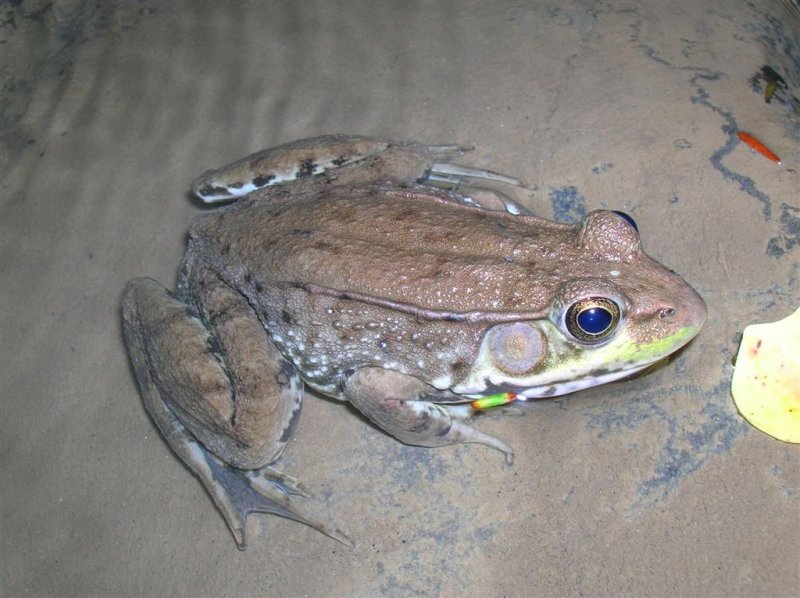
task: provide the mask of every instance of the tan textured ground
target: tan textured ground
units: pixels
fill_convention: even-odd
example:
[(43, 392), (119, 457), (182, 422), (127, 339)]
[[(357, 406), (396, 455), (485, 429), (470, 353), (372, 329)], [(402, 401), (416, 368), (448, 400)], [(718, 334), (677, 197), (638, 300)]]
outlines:
[[(340, 596), (401, 595), (543, 596), (576, 595), (790, 596), (800, 589), (800, 450), (752, 430), (738, 416), (727, 391), (738, 333), (747, 323), (781, 319), (800, 304), (800, 130), (787, 111), (751, 92), (746, 79), (765, 62), (800, 77), (799, 19), (776, 2), (475, 2), (99, 2), (1, 4), (0, 207), (0, 498), (0, 595), (208, 595)], [(597, 206), (627, 210), (637, 219), (648, 252), (685, 276), (708, 301), (710, 318), (702, 335), (670, 364), (645, 377), (534, 405), (526, 416), (495, 419), (482, 425), (516, 447), (517, 463), (507, 468), (497, 453), (476, 446), (425, 450), (401, 446), (340, 405), (311, 397), (281, 465), (315, 489), (326, 511), (359, 542), (352, 551), (307, 528), (272, 516), (251, 517), (249, 550), (241, 554), (203, 490), (160, 439), (142, 407), (121, 341), (119, 295), (127, 279), (148, 274), (172, 286), (189, 222), (200, 210), (187, 196), (188, 181), (202, 171), (266, 146), (332, 131), (478, 146), (467, 162), (522, 177), (534, 190), (526, 200), (541, 215), (568, 221)], [(784, 158), (779, 167), (737, 143), (735, 128), (750, 130)]]

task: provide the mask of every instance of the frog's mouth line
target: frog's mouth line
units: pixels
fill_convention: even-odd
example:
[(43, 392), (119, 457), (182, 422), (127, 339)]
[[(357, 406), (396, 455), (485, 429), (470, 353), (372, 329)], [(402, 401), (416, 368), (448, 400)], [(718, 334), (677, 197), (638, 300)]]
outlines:
[(661, 358), (655, 362), (645, 364), (629, 369), (601, 374), (589, 374), (579, 379), (553, 382), (532, 386), (525, 386), (510, 384), (496, 384), (487, 379), (484, 380), (484, 388), (477, 392), (469, 392), (465, 390), (460, 390), (457, 385), (451, 390), (470, 399), (476, 399), (485, 396), (505, 392), (511, 392), (517, 395), (520, 401), (548, 398), (569, 394), (591, 387), (597, 386), (636, 375), (653, 366), (665, 358)]
[(516, 392), (522, 400), (546, 398), (570, 394), (591, 387), (602, 385), (611, 382), (641, 374), (645, 370), (657, 364), (659, 360), (655, 362), (642, 365), (631, 369), (599, 375), (593, 375), (589, 374), (583, 378), (564, 382), (558, 382), (536, 387), (526, 389), (522, 389)]

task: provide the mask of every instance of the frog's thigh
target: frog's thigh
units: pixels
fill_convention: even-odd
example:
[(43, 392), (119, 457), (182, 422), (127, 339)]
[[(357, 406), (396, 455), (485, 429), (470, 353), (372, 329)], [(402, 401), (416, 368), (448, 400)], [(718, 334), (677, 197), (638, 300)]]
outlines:
[[(207, 316), (214, 315), (221, 344), (214, 340), (202, 321), (171, 293), (153, 279), (135, 279), (127, 285), (123, 298), (123, 328), (125, 339), (146, 408), (170, 446), (184, 463), (198, 476), (228, 524), (240, 549), (245, 547), (245, 520), (249, 512), (269, 512), (305, 523), (349, 546), (353, 542), (337, 528), (320, 518), (296, 497), (305, 495), (297, 480), (266, 467), (255, 472), (229, 467), (226, 463), (248, 468), (271, 462), (277, 457), (289, 438), (300, 409), (302, 386), (291, 365), (282, 362), (262, 330), (259, 339), (254, 332), (258, 320), (234, 297), (217, 288), (208, 295), (203, 305)], [(242, 333), (240, 346), (233, 346), (231, 335)], [(261, 377), (252, 377), (258, 364), (265, 367)]]
[(486, 445), (505, 453), (507, 463), (513, 462), (513, 450), (500, 440), (478, 430), (467, 423), (457, 420), (443, 407), (434, 402), (440, 391), (414, 377), (390, 370), (370, 367), (361, 369), (348, 376), (344, 383), (344, 391), (348, 400), (374, 423), (403, 443), (420, 446), (432, 447), (460, 443), (477, 443)]
[[(240, 468), (256, 468), (274, 461), (288, 441), (300, 410), (302, 394), (302, 384), (291, 365), (282, 360), (244, 299), (228, 288), (213, 287), (204, 300), (202, 319), (157, 282), (149, 279), (137, 279), (129, 283), (123, 301), (125, 335), (129, 348), (142, 352), (143, 362), (134, 364), (139, 381), (151, 378), (157, 392), (144, 393), (146, 406), (158, 424), (156, 401), (164, 401), (177, 419), (208, 449), (226, 462)], [(215, 329), (213, 335), (203, 322), (210, 322)]]

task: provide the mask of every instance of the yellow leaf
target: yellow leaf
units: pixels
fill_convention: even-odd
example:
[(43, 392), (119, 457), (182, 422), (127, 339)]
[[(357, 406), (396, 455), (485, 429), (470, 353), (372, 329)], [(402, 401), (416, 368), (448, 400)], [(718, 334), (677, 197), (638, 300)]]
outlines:
[(775, 323), (751, 325), (745, 328), (736, 361), (731, 390), (736, 405), (742, 416), (758, 429), (778, 439), (793, 443), (800, 443), (800, 308), (791, 315)]

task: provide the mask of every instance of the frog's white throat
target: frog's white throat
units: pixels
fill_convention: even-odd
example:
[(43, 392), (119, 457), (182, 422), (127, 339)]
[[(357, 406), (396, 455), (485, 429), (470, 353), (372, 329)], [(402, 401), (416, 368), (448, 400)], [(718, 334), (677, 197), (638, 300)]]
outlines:
[[(640, 365), (629, 369), (597, 375), (588, 375), (582, 378), (560, 382), (555, 382), (524, 388), (520, 388), (512, 385), (508, 385), (508, 391), (517, 394), (520, 399), (536, 399), (554, 397), (569, 394), (587, 388), (604, 384), (628, 377), (652, 366), (654, 362)], [(490, 381), (485, 381), (486, 383), (483, 388), (467, 387), (459, 384), (451, 390), (471, 398), (478, 398), (487, 394), (492, 394), (503, 388), (503, 384), (496, 384)], [(488, 392), (491, 384), (492, 390)]]

